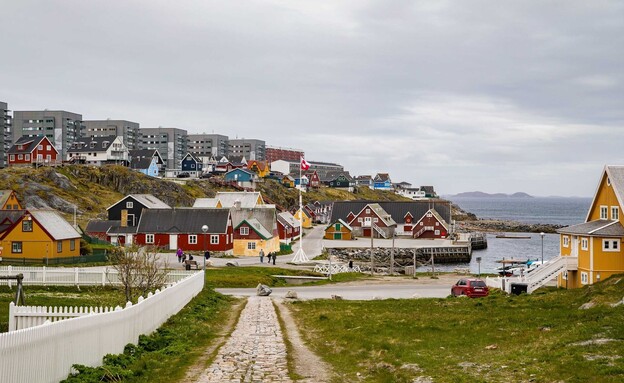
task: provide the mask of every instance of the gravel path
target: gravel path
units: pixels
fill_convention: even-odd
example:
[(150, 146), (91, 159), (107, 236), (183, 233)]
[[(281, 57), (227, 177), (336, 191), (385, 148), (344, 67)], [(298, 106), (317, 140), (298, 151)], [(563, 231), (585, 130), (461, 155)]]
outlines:
[(196, 383), (237, 382), (241, 383), (264, 382), (292, 382), (288, 375), (286, 351), (282, 333), (271, 298), (265, 297), (251, 296), (243, 310), (238, 323), (230, 338), (220, 350), (212, 365), (200, 376)]

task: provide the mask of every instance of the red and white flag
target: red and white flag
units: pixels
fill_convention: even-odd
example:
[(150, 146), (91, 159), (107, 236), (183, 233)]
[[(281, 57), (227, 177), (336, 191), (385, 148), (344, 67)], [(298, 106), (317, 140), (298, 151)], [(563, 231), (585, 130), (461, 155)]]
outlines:
[(310, 165), (302, 156), (301, 161), (301, 170), (308, 170), (310, 167)]

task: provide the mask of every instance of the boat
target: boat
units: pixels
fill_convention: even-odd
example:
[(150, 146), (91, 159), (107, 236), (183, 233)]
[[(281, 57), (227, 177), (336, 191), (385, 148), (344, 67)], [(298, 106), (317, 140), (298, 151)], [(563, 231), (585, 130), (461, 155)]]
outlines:
[(503, 234), (499, 234), (495, 236), (497, 237), (495, 238), (513, 239), (531, 239), (531, 236), (521, 235), (513, 235)]
[(510, 277), (516, 275), (521, 276), (527, 274), (531, 272), (541, 265), (541, 262), (536, 259), (534, 260), (529, 259), (525, 260), (504, 259), (496, 262), (502, 263), (502, 266), (496, 269), (497, 273), (501, 276)]

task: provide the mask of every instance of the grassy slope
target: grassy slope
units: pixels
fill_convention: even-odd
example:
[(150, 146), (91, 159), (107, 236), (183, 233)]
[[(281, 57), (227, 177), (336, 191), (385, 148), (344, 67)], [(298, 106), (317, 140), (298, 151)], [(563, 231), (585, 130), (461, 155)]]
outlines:
[[(207, 286), (214, 288), (254, 288), (260, 283), (272, 287), (279, 287), (287, 286), (284, 280), (273, 276), (276, 275), (293, 275), (316, 276), (324, 276), (321, 274), (310, 271), (264, 267), (235, 267), (229, 268), (210, 269), (207, 270)], [(359, 273), (343, 273), (333, 276), (333, 282), (344, 282), (368, 277)], [(314, 285), (330, 283), (329, 281), (320, 281), (309, 283)]]
[[(436, 382), (620, 382), (624, 379), (624, 304), (613, 308), (608, 304), (620, 301), (624, 295), (624, 277), (620, 276), (593, 287), (571, 291), (562, 290), (539, 293), (529, 296), (506, 296), (499, 294), (476, 300), (456, 298), (440, 299), (394, 300), (362, 302), (317, 300), (293, 304), (300, 327), (306, 329), (304, 335), (315, 350), (334, 366), (341, 376), (335, 381), (346, 382), (360, 381), (371, 382), (412, 382), (417, 376), (430, 376)], [(608, 344), (580, 346), (575, 343), (599, 338), (612, 339)], [(599, 305), (587, 310), (579, 310), (580, 305), (591, 301)], [(358, 372), (362, 374), (362, 379), (356, 378)], [(496, 345), (494, 349), (486, 349), (492, 345)]]

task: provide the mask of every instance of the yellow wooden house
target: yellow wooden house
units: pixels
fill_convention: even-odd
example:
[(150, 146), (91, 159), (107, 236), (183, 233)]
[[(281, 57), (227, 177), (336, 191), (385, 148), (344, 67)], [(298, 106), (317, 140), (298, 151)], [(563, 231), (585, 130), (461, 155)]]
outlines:
[(34, 259), (75, 257), (80, 255), (80, 240), (81, 236), (56, 210), (29, 210), (9, 211), (0, 211), (0, 245), (3, 258), (27, 258)]
[(23, 208), (18, 199), (15, 192), (12, 190), (0, 190), (0, 210), (22, 210)]
[(301, 216), (302, 216), (301, 211), (301, 209), (298, 209), (293, 215), (296, 219), (302, 223), (302, 228), (307, 229), (312, 228), (312, 218), (304, 208), (303, 212), (303, 222)]
[(339, 219), (327, 227), (324, 231), (324, 239), (329, 240), (353, 240), (353, 230), (346, 222), (341, 219)]
[(270, 175), (270, 167), (268, 163), (269, 162), (263, 161), (251, 160), (247, 162), (247, 169), (256, 173), (260, 178), (264, 178)]
[(590, 285), (605, 279), (614, 274), (624, 273), (624, 252), (621, 245), (624, 240), (624, 230), (622, 212), (624, 205), (624, 166), (605, 166), (584, 223), (563, 228), (558, 230), (560, 237), (560, 253), (562, 257), (571, 257), (567, 260), (576, 260), (576, 267), (569, 268), (559, 276), (558, 283), (560, 287), (575, 288)]

